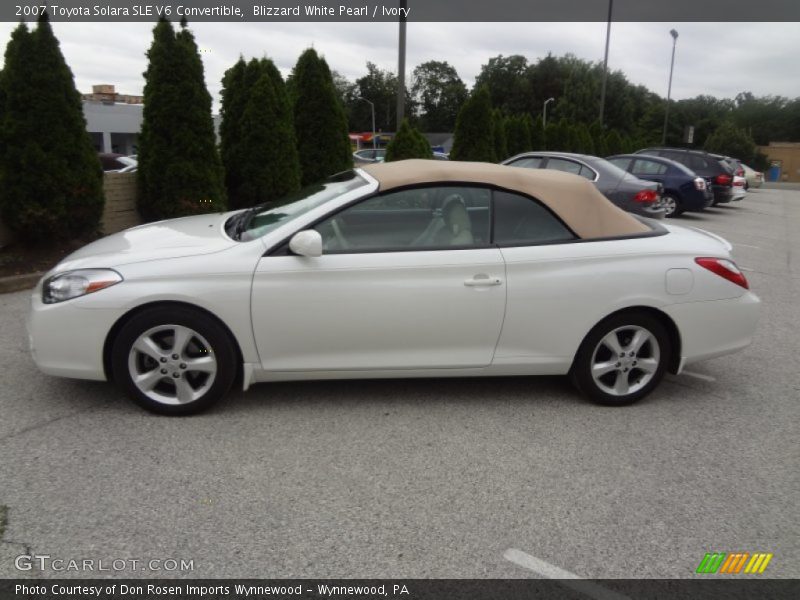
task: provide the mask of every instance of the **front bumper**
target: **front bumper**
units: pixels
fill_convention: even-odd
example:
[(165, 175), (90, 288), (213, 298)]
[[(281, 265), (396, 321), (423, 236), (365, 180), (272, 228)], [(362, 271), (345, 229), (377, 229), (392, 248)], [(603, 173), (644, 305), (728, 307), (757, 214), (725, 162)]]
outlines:
[(31, 306), (27, 321), (29, 345), (33, 359), (40, 370), (46, 374), (51, 375), (93, 380), (106, 380), (104, 367), (103, 353), (106, 336), (120, 315), (118, 310), (81, 307), (80, 298), (56, 304), (44, 304), (41, 299), (41, 289), (38, 285), (31, 298)]

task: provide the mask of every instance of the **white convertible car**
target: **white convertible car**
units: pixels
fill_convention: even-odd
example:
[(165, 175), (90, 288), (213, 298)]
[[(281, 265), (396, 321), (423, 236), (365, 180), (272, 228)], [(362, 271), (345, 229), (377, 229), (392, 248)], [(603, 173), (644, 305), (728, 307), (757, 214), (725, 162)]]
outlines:
[(275, 205), (222, 214), (209, 214), (148, 224), (103, 238), (70, 255), (43, 278), (34, 291), (29, 322), (30, 344), (36, 364), (48, 375), (114, 381), (145, 409), (168, 414), (185, 414), (204, 409), (224, 396), (236, 381), (245, 389), (255, 382), (309, 379), (550, 375), (569, 375), (582, 392), (601, 404), (622, 405), (637, 401), (656, 387), (666, 370), (677, 373), (688, 363), (735, 352), (751, 343), (760, 304), (731, 258), (727, 241), (704, 231), (637, 218), (613, 206), (586, 179), (565, 173), (477, 163), (404, 161), (372, 165), (333, 177)]

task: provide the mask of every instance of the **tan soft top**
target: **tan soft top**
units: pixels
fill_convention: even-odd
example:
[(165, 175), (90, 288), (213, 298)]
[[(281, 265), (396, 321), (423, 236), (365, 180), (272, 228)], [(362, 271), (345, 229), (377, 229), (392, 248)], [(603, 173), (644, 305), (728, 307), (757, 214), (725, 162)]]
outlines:
[(414, 159), (387, 163), (376, 163), (363, 167), (364, 171), (377, 180), (381, 191), (410, 185), (446, 182), (451, 184), (462, 183), (484, 183), (533, 196), (550, 208), (582, 239), (586, 239), (633, 235), (650, 231), (648, 227), (626, 212), (614, 205), (599, 192), (591, 182), (580, 176), (552, 170), (505, 166), (488, 163), (428, 160)]

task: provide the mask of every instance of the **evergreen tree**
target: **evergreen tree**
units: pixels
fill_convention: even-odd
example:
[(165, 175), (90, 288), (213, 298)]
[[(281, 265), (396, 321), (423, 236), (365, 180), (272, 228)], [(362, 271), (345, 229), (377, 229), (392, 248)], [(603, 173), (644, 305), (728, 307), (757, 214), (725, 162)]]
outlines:
[(502, 161), (510, 156), (507, 149), (507, 142), (505, 134), (504, 119), (503, 115), (499, 110), (495, 109), (493, 112), (493, 132), (495, 156), (498, 161)]
[(299, 163), (294, 144), (294, 127), (287, 110), (287, 101), (281, 78), (279, 87), (269, 67), (272, 63), (266, 59), (255, 61), (261, 71), (261, 76), (248, 91), (248, 100), (240, 122), (242, 163), (238, 166), (242, 177), (242, 184), (236, 191), (237, 208), (275, 201), (300, 188), (300, 176)]
[(616, 129), (611, 129), (606, 136), (607, 155), (611, 156), (624, 153), (625, 151), (623, 147), (623, 141), (619, 133)]
[(244, 205), (238, 199), (237, 193), (243, 182), (242, 175), (239, 169), (243, 159), (242, 153), (243, 147), (240, 142), (241, 130), (241, 121), (247, 101), (247, 95), (248, 89), (245, 84), (245, 74), (247, 70), (247, 64), (241, 56), (238, 61), (224, 73), (222, 80), (220, 119), (220, 154), (224, 169), (224, 182), (227, 192), (229, 207), (236, 208)]
[(708, 138), (704, 146), (704, 150), (737, 158), (747, 163), (751, 162), (755, 155), (756, 147), (752, 139), (744, 130), (739, 128), (731, 121), (724, 121)]
[(304, 185), (320, 181), (331, 175), (352, 168), (352, 156), (349, 139), (347, 119), (333, 83), (332, 75), (324, 59), (318, 56), (314, 48), (309, 48), (300, 56), (292, 74), (292, 93), (293, 97), (295, 133), (301, 167), (301, 178)]
[(226, 206), (223, 171), (216, 145), (216, 139), (211, 112), (211, 99), (204, 82), (203, 67), (193, 35), (186, 27), (186, 20), (181, 21), (181, 30), (176, 34), (170, 22), (162, 18), (153, 29), (153, 42), (147, 54), (149, 62), (145, 77), (143, 124), (139, 140), (139, 212), (146, 221), (224, 210)]
[(568, 142), (567, 147), (569, 152), (581, 152), (581, 142), (579, 128), (580, 124), (576, 123), (572, 124), (568, 122), (564, 121), (561, 126), (567, 131), (567, 138)]
[(487, 88), (479, 87), (464, 104), (459, 112), (456, 122), (453, 145), (450, 156), (452, 160), (467, 161), (473, 161), (496, 162), (494, 143), (492, 111), (489, 93)]
[(594, 145), (588, 127), (583, 123), (577, 123), (574, 127), (576, 138), (576, 143), (574, 151), (582, 154), (593, 155), (595, 154)]
[(385, 161), (389, 162), (416, 158), (423, 159), (430, 159), (432, 155), (431, 148), (425, 137), (415, 128), (410, 125), (408, 119), (403, 119), (401, 125), (396, 134), (387, 147)]
[(222, 151), (230, 208), (242, 208), (276, 200), (300, 188), (300, 169), (295, 140), (293, 119), (283, 79), (272, 61), (268, 59), (252, 60), (246, 63), (241, 59), (223, 76), (223, 118), (220, 126)]
[(624, 153), (633, 153), (637, 148), (637, 143), (630, 135), (626, 135), (622, 137), (622, 148)]
[(415, 128), (414, 132), (419, 150), (420, 157), (428, 159), (431, 159), (433, 155), (433, 151), (431, 145), (426, 137), (419, 130)]
[(530, 131), (527, 125), (526, 119), (521, 115), (514, 115), (506, 118), (504, 124), (505, 133), (506, 137), (507, 153), (509, 157), (526, 151), (532, 148)]
[(27, 240), (42, 241), (94, 233), (98, 230), (104, 203), (102, 169), (86, 127), (80, 95), (75, 87), (72, 74), (64, 59), (49, 22), (48, 13), (44, 12), (40, 17), (35, 31), (30, 32), (23, 23), (16, 28), (6, 49), (5, 66), (2, 77), (2, 110), (0, 120), (0, 206), (5, 224)]
[(544, 150), (544, 127), (542, 127), (542, 119), (541, 115), (531, 120), (530, 115), (526, 115), (527, 120), (530, 122), (531, 139), (530, 148), (532, 150)]
[(594, 151), (594, 155), (601, 157), (609, 156), (606, 140), (606, 136), (603, 128), (599, 121), (595, 120), (590, 126), (588, 132), (591, 138)]

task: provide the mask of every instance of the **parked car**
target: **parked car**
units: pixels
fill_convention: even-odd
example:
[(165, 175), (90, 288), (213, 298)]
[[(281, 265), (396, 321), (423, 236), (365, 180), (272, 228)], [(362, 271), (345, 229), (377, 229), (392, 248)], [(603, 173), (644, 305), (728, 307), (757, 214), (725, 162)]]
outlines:
[(733, 170), (730, 165), (706, 152), (682, 148), (655, 147), (657, 148), (648, 148), (636, 151), (635, 154), (644, 154), (668, 158), (686, 166), (692, 171), (705, 179), (710, 186), (714, 195), (712, 205), (730, 202), (733, 198)]
[(433, 159), (436, 160), (449, 160), (449, 154), (447, 153), (435, 151), (433, 153)]
[(354, 160), (357, 165), (381, 162), (385, 161), (386, 149), (384, 148), (380, 148), (374, 149), (371, 148), (359, 150), (353, 153)]
[(741, 165), (744, 171), (744, 176), (746, 180), (745, 189), (747, 190), (752, 187), (753, 188), (759, 188), (762, 186), (764, 179), (763, 173), (755, 170), (748, 166), (743, 163)]
[(682, 164), (666, 158), (633, 154), (610, 156), (606, 160), (640, 179), (654, 181), (662, 185), (662, 203), (666, 212), (666, 217), (673, 217), (687, 211), (702, 211), (713, 203), (713, 194), (705, 179), (699, 176)]
[(746, 179), (744, 176), (734, 175), (733, 184), (733, 201), (739, 201), (745, 198), (747, 194), (746, 187)]
[(135, 171), (138, 167), (138, 161), (136, 155), (125, 155), (117, 153), (99, 153), (98, 156), (102, 165), (104, 172), (130, 172)]
[(556, 152), (526, 152), (503, 161), (503, 165), (536, 169), (549, 169), (562, 171), (581, 176), (594, 183), (598, 190), (615, 204), (624, 210), (643, 216), (654, 218), (662, 218), (667, 214), (661, 203), (660, 184), (639, 179), (601, 158), (580, 154)]
[(676, 373), (693, 362), (734, 352), (751, 343), (760, 304), (730, 256), (730, 243), (708, 232), (636, 217), (614, 206), (585, 178), (551, 170), (522, 169), (482, 163), (413, 160), (371, 165), (338, 175), (286, 198), (284, 204), (175, 219), (144, 225), (102, 238), (70, 255), (44, 276), (33, 291), (27, 329), (35, 363), (48, 375), (114, 381), (141, 407), (167, 415), (197, 412), (223, 397), (238, 378), (245, 390), (254, 382), (291, 380), (514, 375), (569, 375), (578, 389), (600, 404), (627, 405), (653, 391), (666, 371)]

